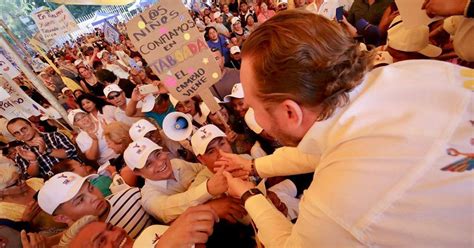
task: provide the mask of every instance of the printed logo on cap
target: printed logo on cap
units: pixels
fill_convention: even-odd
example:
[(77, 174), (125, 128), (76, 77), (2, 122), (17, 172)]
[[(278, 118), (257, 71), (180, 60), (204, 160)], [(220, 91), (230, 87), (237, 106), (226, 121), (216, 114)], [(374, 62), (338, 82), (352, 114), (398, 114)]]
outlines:
[(211, 136), (212, 134), (212, 133), (208, 131), (204, 128), (200, 130), (199, 131), (203, 134), (199, 137), (201, 137), (201, 139), (205, 139)]
[(72, 182), (75, 181), (76, 177), (77, 176), (72, 175), (68, 176), (64, 174), (62, 174), (57, 178), (59, 179), (64, 178), (64, 181), (62, 183), (66, 185), (67, 185)]
[(136, 153), (139, 155), (145, 150), (147, 146), (143, 144), (144, 145), (135, 144), (133, 147), (134, 149), (137, 148)]

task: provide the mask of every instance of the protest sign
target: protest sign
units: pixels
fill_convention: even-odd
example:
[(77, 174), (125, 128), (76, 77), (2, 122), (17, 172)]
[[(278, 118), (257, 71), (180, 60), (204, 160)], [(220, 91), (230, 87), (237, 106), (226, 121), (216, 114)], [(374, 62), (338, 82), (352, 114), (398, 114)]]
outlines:
[(78, 26), (73, 17), (68, 10), (63, 4), (54, 11), (44, 10), (37, 12), (31, 14), (32, 18), (36, 24), (44, 39), (44, 40), (48, 40), (56, 38), (78, 29)]
[[(36, 116), (46, 113), (46, 110), (40, 105), (28, 96), (17, 84), (12, 81), (8, 81), (5, 77), (0, 77), (0, 85), (10, 97), (0, 101), (0, 114), (9, 119), (17, 117), (22, 117), (27, 118), (33, 115)], [(7, 96), (5, 93), (2, 95)]]
[(6, 74), (9, 78), (14, 78), (21, 75), (20, 74), (20, 73), (2, 53), (0, 53), (0, 75)]
[(208, 46), (202, 34), (198, 30), (194, 21), (193, 21), (184, 5), (180, 2), (169, 0), (163, 0), (151, 6), (145, 11), (134, 18), (127, 23), (127, 30), (129, 37), (142, 56), (144, 57), (153, 71), (161, 80), (172, 96), (181, 101), (186, 100), (205, 91), (209, 91), (209, 87), (218, 81), (221, 76), (221, 72), (220, 68)]
[(108, 42), (112, 44), (117, 43), (119, 43), (120, 33), (107, 21), (105, 21), (104, 24), (103, 29), (104, 35), (104, 39)]

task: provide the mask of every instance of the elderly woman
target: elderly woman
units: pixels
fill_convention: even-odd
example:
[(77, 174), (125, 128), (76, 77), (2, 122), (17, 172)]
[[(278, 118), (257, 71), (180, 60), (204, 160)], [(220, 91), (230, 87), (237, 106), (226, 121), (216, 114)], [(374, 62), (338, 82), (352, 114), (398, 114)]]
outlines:
[(94, 118), (89, 114), (80, 109), (76, 109), (69, 112), (68, 117), (69, 121), (75, 126), (79, 128), (80, 132), (76, 138), (76, 142), (79, 148), (84, 154), (87, 159), (93, 161), (97, 161), (98, 165), (102, 165), (119, 156), (118, 154), (108, 147), (105, 138), (103, 134), (103, 130), (105, 123)]
[(18, 169), (11, 160), (10, 160), (2, 156), (0, 158), (0, 219), (10, 220), (15, 224), (14, 228), (27, 229), (36, 231), (40, 231), (47, 236), (51, 235), (60, 230), (65, 229), (64, 225), (56, 223), (52, 218), (52, 217), (41, 211), (37, 203), (34, 199), (34, 195), (43, 185), (43, 179), (37, 178), (31, 178), (25, 181), (21, 177)]
[(143, 178), (136, 176), (130, 168), (126, 166), (125, 162), (123, 158), (123, 153), (130, 143), (133, 143), (129, 133), (130, 126), (127, 125), (121, 122), (116, 121), (109, 124), (104, 127), (104, 136), (108, 147), (112, 150), (119, 156), (110, 162), (114, 166), (116, 170), (128, 185), (141, 187), (144, 183)]

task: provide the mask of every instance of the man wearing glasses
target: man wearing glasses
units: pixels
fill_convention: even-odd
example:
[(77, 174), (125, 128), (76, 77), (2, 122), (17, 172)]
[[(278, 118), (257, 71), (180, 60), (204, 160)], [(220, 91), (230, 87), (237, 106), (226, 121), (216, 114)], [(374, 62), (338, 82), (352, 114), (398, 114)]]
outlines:
[(137, 112), (135, 117), (131, 117), (127, 116), (125, 112), (127, 104), (130, 100), (129, 98), (126, 98), (125, 94), (119, 85), (115, 84), (110, 84), (104, 88), (104, 94), (107, 99), (107, 101), (116, 107), (114, 115), (116, 121), (120, 121), (128, 125), (131, 125), (136, 122), (142, 117), (145, 116), (141, 112)]
[(7, 129), (15, 138), (15, 139), (24, 143), (24, 145), (17, 147), (17, 154), (15, 158), (15, 162), (22, 170), (23, 177), (49, 177), (53, 175), (51, 168), (63, 159), (67, 158), (79, 160), (76, 148), (69, 138), (67, 138), (64, 134), (57, 132), (40, 132), (32, 126), (32, 125), (28, 120), (19, 117), (10, 120), (7, 124)]

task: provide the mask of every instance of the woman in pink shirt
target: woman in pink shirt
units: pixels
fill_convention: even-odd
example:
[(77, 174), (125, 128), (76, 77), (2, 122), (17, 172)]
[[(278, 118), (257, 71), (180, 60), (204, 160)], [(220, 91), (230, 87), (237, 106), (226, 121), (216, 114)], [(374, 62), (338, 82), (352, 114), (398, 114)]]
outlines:
[(260, 7), (260, 12), (257, 17), (259, 25), (260, 24), (261, 24), (267, 20), (275, 15), (275, 11), (274, 10), (270, 10), (268, 9), (268, 5), (264, 2), (262, 2), (259, 7)]

